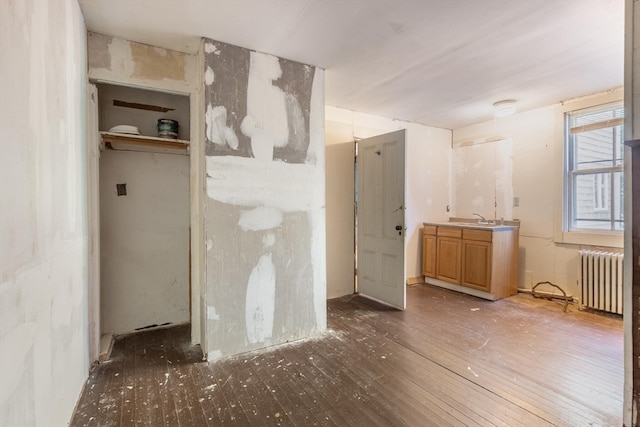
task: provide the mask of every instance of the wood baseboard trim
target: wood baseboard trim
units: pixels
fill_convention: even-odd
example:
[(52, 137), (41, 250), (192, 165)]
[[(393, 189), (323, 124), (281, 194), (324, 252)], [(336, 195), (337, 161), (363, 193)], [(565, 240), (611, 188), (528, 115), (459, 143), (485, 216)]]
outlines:
[(423, 276), (418, 276), (414, 277), (408, 277), (406, 280), (406, 285), (408, 286), (417, 284), (421, 284), (425, 283), (424, 278)]

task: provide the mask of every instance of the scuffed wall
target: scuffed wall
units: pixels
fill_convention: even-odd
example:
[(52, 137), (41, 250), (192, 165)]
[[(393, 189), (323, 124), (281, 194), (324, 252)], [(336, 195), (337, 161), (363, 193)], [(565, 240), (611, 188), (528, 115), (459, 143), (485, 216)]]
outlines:
[(326, 328), (324, 113), (324, 70), (211, 40), (204, 39), (205, 126), (206, 144), (206, 271), (207, 355), (211, 359), (310, 336)]
[(327, 191), (327, 291), (329, 299), (353, 293), (354, 285), (354, 139), (370, 137), (406, 128), (406, 208), (405, 212), (406, 240), (405, 259), (407, 282), (421, 281), (421, 264), (422, 246), (420, 230), (424, 221), (447, 221), (446, 207), (449, 203), (449, 189), (451, 149), (451, 131), (347, 110), (327, 105), (326, 109)]
[(87, 245), (85, 149), (86, 31), (77, 1), (54, 2), (28, 1), (0, 1), (0, 352), (0, 426), (67, 425), (88, 372), (87, 287)]
[[(185, 323), (189, 321), (189, 158), (185, 155), (108, 150), (101, 153), (100, 164), (101, 304), (101, 324), (103, 333), (122, 334), (153, 325)], [(117, 183), (126, 183), (126, 195), (118, 196), (116, 188)]]

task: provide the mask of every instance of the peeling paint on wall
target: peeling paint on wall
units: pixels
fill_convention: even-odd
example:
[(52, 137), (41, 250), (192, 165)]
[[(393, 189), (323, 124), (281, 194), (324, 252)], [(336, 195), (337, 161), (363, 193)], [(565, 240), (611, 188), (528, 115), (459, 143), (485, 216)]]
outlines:
[(207, 40), (204, 45), (205, 57), (204, 81), (206, 110), (207, 236), (212, 243), (207, 255), (207, 305), (219, 307), (217, 320), (208, 319), (208, 355), (212, 358), (306, 337), (326, 328), (326, 300), (324, 213), (324, 140), (323, 70), (222, 43)]

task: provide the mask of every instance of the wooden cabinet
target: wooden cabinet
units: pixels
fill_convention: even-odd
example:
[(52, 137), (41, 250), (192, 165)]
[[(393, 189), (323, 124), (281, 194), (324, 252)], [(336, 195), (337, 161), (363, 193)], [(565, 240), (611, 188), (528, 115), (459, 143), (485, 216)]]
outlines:
[(437, 229), (437, 235), (436, 278), (455, 284), (460, 284), (460, 272), (462, 251), (461, 240), (460, 240), (462, 231), (460, 228), (450, 227), (443, 227), (439, 226)]
[(437, 239), (436, 235), (437, 227), (433, 226), (425, 226), (423, 229), (423, 248), (422, 271), (423, 275), (429, 277), (436, 277), (436, 263), (437, 243)]
[(492, 300), (503, 298), (517, 293), (518, 253), (518, 227), (491, 227), (484, 229), (462, 226), (430, 225), (425, 224), (423, 231), (423, 273), (427, 282)]
[(492, 232), (487, 230), (472, 230), (464, 229), (462, 243), (462, 256), (463, 260), (461, 272), (461, 285), (489, 292), (491, 291), (492, 246)]

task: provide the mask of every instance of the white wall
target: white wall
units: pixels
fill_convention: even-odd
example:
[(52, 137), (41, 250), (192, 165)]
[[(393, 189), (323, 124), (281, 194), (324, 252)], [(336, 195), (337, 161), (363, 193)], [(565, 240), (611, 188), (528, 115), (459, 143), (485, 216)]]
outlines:
[[(577, 283), (579, 275), (578, 250), (586, 246), (622, 248), (622, 238), (598, 235), (571, 235), (562, 231), (562, 174), (564, 123), (564, 112), (615, 101), (622, 99), (622, 89), (618, 89), (590, 96), (454, 130), (453, 135), (453, 148), (478, 144), (496, 144), (489, 141), (506, 140), (511, 141), (506, 147), (511, 150), (511, 181), (513, 197), (519, 197), (519, 206), (511, 206), (513, 218), (521, 219), (520, 238), (520, 264), (519, 287), (530, 288), (540, 281), (550, 281), (578, 298), (580, 292)], [(457, 173), (467, 174), (466, 182), (483, 181), (487, 174), (500, 175), (506, 166), (497, 167), (493, 170), (484, 168), (476, 169), (473, 164), (458, 164), (453, 166)], [(480, 194), (473, 185), (459, 187), (455, 195), (455, 200), (473, 200)], [(499, 201), (498, 216), (510, 212), (503, 196)], [(470, 208), (458, 209), (457, 215), (467, 216)], [(464, 160), (454, 156), (454, 163)], [(501, 176), (504, 181), (508, 182), (508, 177)], [(502, 156), (498, 147), (496, 155)]]
[[(176, 324), (189, 322), (189, 157), (184, 155), (107, 150), (101, 153), (100, 163), (101, 271), (101, 327), (103, 333), (127, 333), (143, 327), (168, 323)], [(116, 189), (117, 183), (126, 183), (127, 196), (118, 196)]]
[(86, 34), (81, 12), (75, 0), (54, 2), (30, 1), (0, 2), (0, 301), (0, 426), (67, 425), (88, 373), (87, 288), (87, 232), (85, 182), (85, 138)]
[(325, 109), (325, 138), (327, 157), (327, 177), (326, 181), (327, 203), (327, 297), (332, 298), (353, 293), (354, 251), (354, 157), (353, 147), (355, 138), (365, 138), (401, 129), (407, 129), (406, 154), (407, 159), (406, 172), (407, 176), (405, 224), (407, 228), (406, 237), (406, 272), (408, 280), (414, 281), (421, 277), (421, 242), (420, 229), (423, 221), (446, 221), (448, 217), (446, 208), (449, 203), (449, 192), (451, 148), (451, 131), (351, 111), (327, 105)]
[(475, 212), (489, 219), (512, 219), (513, 198), (512, 167), (512, 141), (508, 139), (501, 140), (471, 144), (458, 145), (453, 148), (452, 163), (452, 205), (451, 214), (456, 217), (471, 218)]

